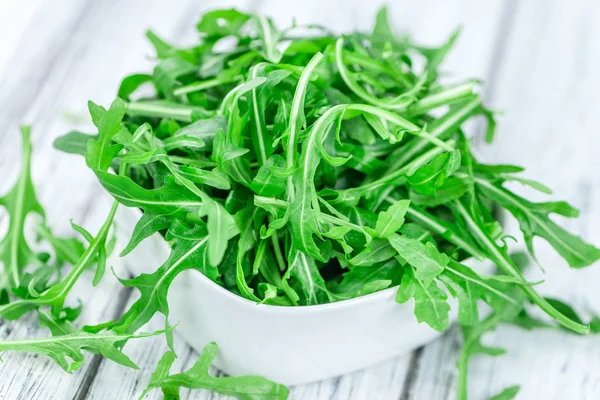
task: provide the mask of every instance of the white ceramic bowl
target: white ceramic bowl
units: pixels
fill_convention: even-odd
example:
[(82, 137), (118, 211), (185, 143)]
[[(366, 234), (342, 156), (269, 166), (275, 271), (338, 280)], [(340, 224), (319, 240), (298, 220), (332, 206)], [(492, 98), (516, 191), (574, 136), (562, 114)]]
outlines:
[[(321, 380), (355, 371), (409, 352), (436, 338), (441, 334), (423, 323), (417, 323), (413, 310), (414, 303), (397, 304), (394, 299), (396, 288), (390, 288), (370, 295), (335, 303), (313, 306), (289, 307), (257, 304), (232, 293), (213, 282), (198, 271), (188, 270), (180, 274), (171, 285), (168, 295), (171, 323), (179, 322), (177, 330), (192, 347), (199, 351), (212, 340), (220, 346), (215, 365), (229, 375), (260, 375), (286, 385), (295, 385)], [(168, 257), (169, 246), (158, 234), (144, 241), (125, 264), (132, 274), (151, 273)], [(134, 223), (140, 215), (138, 211), (122, 207), (118, 221), (127, 220), (121, 227), (128, 236)], [(453, 311), (452, 320), (456, 318), (455, 303), (450, 303)], [(127, 230), (127, 221), (131, 224)]]

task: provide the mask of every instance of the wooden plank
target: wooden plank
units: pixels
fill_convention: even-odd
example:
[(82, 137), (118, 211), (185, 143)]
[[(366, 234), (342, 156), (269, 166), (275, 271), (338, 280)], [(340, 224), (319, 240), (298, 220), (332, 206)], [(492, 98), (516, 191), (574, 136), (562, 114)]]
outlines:
[(39, 10), (44, 0), (3, 0), (0, 4), (0, 32), (5, 39), (2, 42), (2, 52), (0, 52), (0, 76), (3, 76), (4, 68), (20, 49), (19, 45), (23, 36), (25, 35), (32, 19)]

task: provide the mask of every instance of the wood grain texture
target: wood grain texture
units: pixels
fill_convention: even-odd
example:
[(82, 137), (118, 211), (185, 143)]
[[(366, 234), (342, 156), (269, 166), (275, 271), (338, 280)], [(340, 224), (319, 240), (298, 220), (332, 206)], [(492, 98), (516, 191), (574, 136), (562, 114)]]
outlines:
[[(72, 128), (89, 129), (85, 104), (89, 98), (104, 105), (112, 101), (121, 78), (128, 73), (149, 70), (151, 51), (142, 34), (150, 26), (168, 40), (184, 44), (194, 42), (193, 24), (203, 9), (236, 6), (273, 15), (279, 26), (287, 25), (295, 15), (299, 23), (317, 22), (340, 32), (356, 28), (369, 29), (380, 1), (340, 0), (317, 1), (243, 0), (226, 2), (193, 0), (122, 1), (114, 0), (1, 0), (0, 5), (0, 145), (0, 193), (9, 186), (18, 169), (17, 128), (22, 121), (33, 123), (34, 159), (32, 172), (51, 225), (61, 234), (69, 234), (69, 217), (94, 230), (103, 221), (109, 201), (79, 157), (62, 156), (50, 149), (53, 138)], [(508, 110), (500, 122), (497, 145), (480, 150), (488, 161), (526, 165), (529, 176), (550, 183), (558, 196), (582, 208), (582, 219), (565, 223), (591, 241), (600, 243), (600, 233), (595, 227), (600, 221), (600, 159), (587, 149), (600, 148), (600, 136), (593, 134), (600, 121), (598, 96), (600, 57), (598, 49), (600, 4), (592, 0), (514, 1), (394, 1), (390, 11), (394, 25), (427, 45), (441, 43), (459, 24), (464, 27), (460, 41), (446, 64), (448, 80), (482, 76), (490, 84), (485, 87), (486, 98), (494, 107)], [(577, 337), (558, 332), (526, 333), (514, 328), (504, 327), (486, 337), (486, 343), (507, 347), (509, 354), (496, 359), (481, 357), (473, 359), (470, 378), (471, 399), (486, 399), (507, 385), (523, 383), (520, 399), (596, 399), (600, 390), (600, 347), (597, 337)], [(0, 399), (130, 399), (138, 395), (167, 346), (162, 337), (127, 344), (125, 351), (142, 369), (136, 372), (92, 356), (76, 374), (66, 375), (47, 358), (7, 353), (0, 367)], [(343, 377), (292, 388), (290, 399), (453, 399), (456, 382), (455, 363), (460, 344), (460, 334), (454, 329), (418, 352)], [(571, 272), (546, 245), (537, 247), (547, 271), (543, 292), (557, 293), (585, 309), (600, 303), (600, 295), (590, 283), (600, 278), (600, 274), (591, 269)], [(133, 302), (137, 295), (123, 290), (109, 273), (99, 287), (91, 290), (91, 277), (85, 276), (69, 299), (73, 303), (78, 296), (85, 302), (84, 324), (114, 318), (126, 301)], [(0, 325), (0, 339), (46, 335), (38, 331), (33, 318)], [(178, 339), (176, 343), (179, 355), (174, 371), (190, 368), (199, 355)], [(182, 399), (219, 399), (223, 397), (202, 391), (182, 391)], [(157, 318), (147, 329), (162, 327), (163, 322)], [(162, 398), (158, 390), (147, 398)]]

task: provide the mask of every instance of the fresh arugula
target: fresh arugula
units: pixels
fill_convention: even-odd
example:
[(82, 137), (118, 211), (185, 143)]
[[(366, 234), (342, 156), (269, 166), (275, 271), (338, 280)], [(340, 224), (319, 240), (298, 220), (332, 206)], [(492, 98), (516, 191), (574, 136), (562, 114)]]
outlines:
[[(424, 48), (394, 34), (382, 9), (372, 33), (355, 32), (339, 37), (321, 28), (317, 36), (297, 38), (277, 28), (271, 19), (234, 10), (217, 10), (204, 14), (197, 26), (201, 41), (188, 49), (172, 46), (150, 31), (146, 34), (156, 52), (156, 64), (152, 72), (128, 76), (122, 81), (117, 98), (107, 109), (91, 102), (87, 105), (97, 133), (70, 132), (55, 141), (56, 149), (81, 155), (115, 203), (96, 237), (74, 224), (87, 243), (57, 237), (42, 223), (36, 232), (54, 248), (56, 266), (32, 249), (25, 236), (25, 218), (32, 213), (44, 216), (31, 184), (29, 129), (23, 128), (23, 166), (14, 188), (0, 200), (10, 219), (8, 232), (0, 242), (0, 260), (4, 266), (0, 315), (13, 319), (37, 309), (40, 324), (51, 329), (53, 338), (29, 341), (3, 342), (0, 349), (38, 352), (51, 355), (64, 369), (75, 369), (83, 360), (80, 350), (87, 347), (125, 365), (134, 366), (117, 348), (131, 338), (156, 314), (164, 315), (167, 339), (172, 348), (167, 296), (171, 282), (182, 272), (203, 274), (217, 284), (253, 302), (275, 305), (302, 306), (341, 301), (395, 287), (397, 303), (413, 302), (416, 319), (439, 331), (447, 329), (451, 319), (450, 295), (457, 300), (458, 317), (465, 339), (459, 363), (459, 398), (466, 398), (466, 374), (469, 357), (477, 353), (499, 353), (480, 344), (481, 335), (504, 321), (528, 328), (554, 326), (528, 317), (523, 308), (530, 301), (566, 329), (583, 334), (591, 328), (567, 305), (541, 296), (510, 257), (498, 212), (506, 210), (519, 221), (525, 246), (534, 258), (533, 239), (537, 235), (550, 243), (572, 268), (582, 268), (600, 260), (600, 250), (558, 226), (549, 214), (577, 217), (577, 210), (563, 202), (534, 203), (511, 192), (503, 183), (514, 180), (548, 194), (548, 187), (520, 176), (521, 167), (483, 164), (476, 159), (461, 126), (479, 115), (489, 120), (487, 139), (493, 139), (494, 115), (482, 105), (476, 80), (447, 85), (438, 82), (439, 68), (459, 33), (437, 48)], [(109, 233), (119, 205), (143, 211), (121, 256), (126, 256), (148, 237), (159, 233), (171, 248), (170, 257), (152, 273), (121, 280), (124, 286), (136, 288), (141, 294), (120, 319), (80, 330), (73, 323), (79, 311), (64, 304), (77, 279), (95, 264), (94, 285), (102, 279), (111, 245)], [(258, 377), (213, 378), (207, 372), (216, 352), (216, 345), (209, 344), (192, 370), (169, 376), (175, 353), (165, 353), (147, 389), (161, 388), (167, 397), (178, 398), (178, 387), (204, 388), (246, 399), (276, 399), (288, 396), (286, 388)], [(467, 265), (470, 258), (491, 261), (499, 267), (498, 275), (482, 276)], [(483, 301), (493, 310), (491, 316), (481, 319), (480, 305)], [(57, 265), (64, 261), (74, 266), (63, 277)], [(497, 396), (509, 399), (519, 389), (511, 387)], [(151, 86), (155, 90), (141, 98), (141, 86)], [(235, 38), (223, 49), (224, 38)]]
[[(121, 365), (136, 369), (140, 369), (131, 359), (120, 350), (118, 344), (127, 340), (144, 338), (164, 333), (160, 331), (152, 333), (141, 333), (136, 335), (126, 334), (116, 334), (111, 331), (90, 333), (84, 330), (80, 330), (47, 338), (0, 341), (0, 351), (15, 351), (35, 353), (45, 355), (52, 358), (61, 368), (70, 373), (81, 367), (85, 359), (82, 350), (99, 354)], [(56, 325), (52, 328), (56, 333)]]
[(155, 371), (151, 376), (149, 384), (140, 397), (141, 400), (152, 390), (159, 388), (163, 391), (165, 398), (179, 399), (179, 388), (200, 389), (207, 389), (223, 395), (234, 396), (242, 400), (285, 400), (288, 395), (288, 389), (284, 386), (258, 376), (224, 377), (217, 378), (209, 375), (209, 368), (215, 358), (218, 348), (214, 342), (205, 346), (197, 362), (187, 371), (169, 376), (170, 369), (176, 358), (176, 354), (171, 351), (166, 352), (158, 363)]
[(0, 288), (2, 290), (20, 287), (22, 270), (31, 265), (39, 265), (39, 261), (29, 245), (25, 237), (25, 221), (28, 214), (33, 213), (43, 216), (44, 212), (36, 197), (32, 181), (30, 168), (32, 148), (30, 141), (30, 127), (22, 126), (21, 131), (23, 145), (22, 156), (22, 168), (14, 186), (7, 194), (0, 198), (0, 203), (7, 211), (10, 223), (8, 231), (0, 243), (0, 259), (4, 268), (4, 276), (7, 281), (6, 286)]

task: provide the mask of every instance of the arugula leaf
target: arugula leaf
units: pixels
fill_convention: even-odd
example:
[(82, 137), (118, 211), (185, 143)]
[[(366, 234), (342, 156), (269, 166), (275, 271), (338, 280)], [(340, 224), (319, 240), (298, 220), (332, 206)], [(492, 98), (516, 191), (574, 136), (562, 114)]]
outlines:
[(422, 281), (416, 278), (413, 268), (405, 268), (401, 282), (396, 295), (396, 302), (403, 303), (414, 297), (415, 306), (414, 311), (418, 322), (425, 322), (434, 329), (439, 331), (443, 331), (448, 327), (450, 307), (447, 302), (447, 296), (443, 290), (439, 287), (435, 281), (427, 282)]
[[(488, 257), (508, 274), (518, 279), (523, 280), (523, 276), (514, 263), (508, 256), (505, 250), (501, 249), (490, 237), (488, 233), (481, 226), (460, 202), (455, 202), (454, 206), (467, 223), (472, 230), (477, 239), (486, 249), (488, 253)], [(585, 334), (589, 333), (589, 326), (580, 323), (571, 319), (568, 315), (564, 315), (541, 296), (531, 287), (527, 286), (521, 286), (522, 289), (534, 303), (538, 305), (542, 310), (562, 325), (578, 333)]]
[(72, 265), (75, 265), (84, 252), (85, 248), (84, 244), (76, 238), (61, 238), (54, 235), (48, 226), (44, 225), (39, 225), (36, 230), (39, 237), (49, 243), (54, 251), (57, 265), (59, 268), (64, 261)]
[(460, 198), (467, 193), (469, 186), (464, 180), (453, 177), (445, 179), (441, 185), (437, 187), (433, 195), (419, 193), (418, 191), (414, 189), (410, 191), (410, 200), (417, 205), (427, 207), (436, 207)]
[(460, 167), (460, 150), (453, 151), (435, 156), (431, 162), (421, 167), (407, 178), (413, 189), (420, 193), (428, 195), (435, 195), (438, 188), (444, 184), (446, 178), (450, 176)]
[(397, 252), (399, 256), (411, 265), (414, 269), (414, 274), (416, 279), (425, 281), (429, 281), (438, 276), (449, 263), (449, 257), (443, 253), (440, 253), (434, 245), (430, 242), (424, 244), (418, 240), (404, 236), (394, 235), (389, 238), (390, 243)]
[(511, 400), (515, 398), (515, 397), (518, 393), (520, 389), (520, 386), (516, 385), (507, 388), (498, 394), (492, 397), (490, 400)]
[(279, 63), (281, 61), (282, 55), (277, 46), (280, 36), (279, 32), (276, 29), (272, 21), (264, 16), (261, 15), (254, 17), (259, 39), (262, 43), (261, 54), (265, 60), (275, 64)]
[(234, 9), (222, 10), (216, 10), (205, 13), (197, 25), (197, 30), (203, 34), (210, 38), (218, 38), (230, 35), (236, 35), (238, 32), (246, 23), (251, 18), (246, 14), (242, 13)]
[(389, 207), (385, 212), (381, 212), (378, 217), (375, 229), (380, 238), (389, 238), (404, 225), (404, 217), (408, 209), (410, 202), (409, 200), (400, 200)]
[(391, 246), (389, 242), (385, 240), (375, 239), (370, 242), (364, 249), (349, 261), (350, 264), (356, 266), (370, 266), (388, 260), (397, 254), (396, 250)]
[(475, 324), (479, 319), (479, 314), (477, 305), (478, 300), (482, 299), (489, 303), (495, 309), (500, 309), (505, 306), (505, 302), (514, 303), (516, 301), (504, 294), (508, 289), (506, 284), (498, 281), (491, 277), (488, 280), (480, 276), (471, 269), (464, 265), (451, 260), (449, 265), (440, 276), (440, 280), (444, 283), (451, 295), (459, 300), (459, 320), (462, 326), (470, 326)]
[(299, 297), (294, 289), (289, 285), (288, 280), (295, 277), (301, 287), (304, 297), (306, 305), (314, 305), (329, 301), (330, 294), (314, 260), (300, 251), (293, 251), (288, 257), (288, 267), (282, 281), (283, 288), (293, 301), (298, 301)]
[(380, 41), (393, 41), (394, 35), (388, 21), (388, 7), (383, 7), (377, 12), (376, 19), (372, 35), (373, 39)]
[[(501, 348), (489, 347), (482, 344), (481, 339), (484, 334), (494, 330), (501, 323), (506, 322), (510, 322), (516, 318), (523, 309), (523, 304), (524, 296), (517, 291), (506, 293), (516, 301), (513, 303), (507, 303), (505, 307), (500, 310), (496, 310), (490, 315), (483, 320), (471, 326), (462, 327), (463, 343), (458, 363), (459, 377), (458, 375), (457, 399), (462, 400), (467, 400), (467, 390), (468, 366), (471, 356), (478, 354), (485, 354), (491, 356), (498, 356), (504, 354), (505, 350)], [(510, 399), (510, 395), (514, 396), (518, 391), (518, 385), (507, 389), (497, 396), (501, 399), (505, 398)]]
[(47, 338), (16, 340), (7, 340), (0, 342), (0, 351), (15, 351), (35, 353), (45, 355), (53, 359), (66, 372), (70, 373), (80, 368), (85, 360), (82, 350), (98, 352), (107, 358), (117, 363), (130, 368), (140, 369), (135, 363), (119, 349), (118, 344), (126, 340), (144, 338), (164, 333), (163, 331), (133, 335), (116, 334), (110, 331), (97, 333), (91, 333), (84, 330)]
[(547, 216), (550, 213), (559, 211), (553, 208), (549, 208), (547, 203), (536, 204), (519, 197), (501, 187), (481, 178), (476, 178), (476, 182), (481, 190), (486, 196), (511, 212), (519, 222), (530, 254), (534, 257), (533, 242), (534, 235), (542, 237), (558, 251), (571, 267), (578, 268), (590, 265), (600, 259), (600, 249), (586, 243), (580, 238), (569, 233), (554, 222)]
[[(104, 246), (115, 215), (118, 203), (115, 202), (112, 207), (107, 218), (95, 237), (91, 241), (86, 249), (72, 269), (64, 279), (51, 287), (38, 297), (27, 299), (19, 300), (6, 304), (0, 306), (0, 316), (9, 319), (16, 319), (31, 310), (37, 307), (47, 305), (57, 307), (61, 307), (64, 303), (66, 297), (78, 279), (92, 260), (96, 257), (100, 258), (100, 252), (105, 251)], [(94, 280), (97, 284), (98, 271)], [(103, 272), (102, 268), (98, 266), (99, 271)]]
[(55, 148), (66, 153), (72, 154), (85, 155), (87, 144), (89, 140), (97, 140), (98, 136), (94, 135), (87, 134), (77, 131), (72, 131), (62, 136), (57, 138), (53, 143), (54, 148)]
[(198, 226), (193, 233), (205, 236), (201, 239), (188, 240), (175, 237), (170, 257), (152, 274), (142, 274), (132, 279), (120, 281), (124, 286), (137, 288), (140, 292), (140, 298), (129, 308), (112, 328), (116, 333), (133, 333), (143, 326), (158, 312), (168, 318), (169, 313), (167, 295), (169, 287), (178, 274), (185, 270), (192, 269), (200, 271), (208, 277), (216, 281), (218, 276), (218, 270), (209, 263), (208, 237), (206, 227)]
[(106, 171), (117, 154), (121, 150), (121, 146), (111, 143), (112, 138), (119, 132), (121, 122), (124, 116), (124, 104), (122, 100), (117, 98), (111, 105), (108, 111), (90, 101), (88, 106), (94, 123), (98, 129), (98, 140), (88, 140), (86, 150), (86, 163), (92, 169), (102, 171)]
[(182, 187), (176, 183), (174, 178), (168, 176), (165, 178), (164, 183), (160, 188), (148, 190), (138, 185), (130, 178), (103, 172), (96, 172), (97, 177), (105, 189), (120, 203), (128, 207), (137, 207), (142, 209), (146, 212), (152, 213), (156, 215), (171, 215), (178, 216), (191, 212), (197, 212), (204, 205), (203, 201), (193, 194), (186, 190), (182, 190)]
[(225, 209), (222, 205), (215, 201), (211, 200), (208, 196), (204, 195), (203, 198), (204, 202), (200, 212), (200, 216), (207, 215), (208, 219), (207, 227), (208, 231), (208, 255), (210, 265), (217, 266), (221, 261), (226, 251), (228, 240), (239, 232), (234, 219)]
[(29, 247), (24, 233), (26, 217), (32, 212), (43, 217), (44, 212), (36, 197), (32, 181), (30, 168), (32, 148), (30, 140), (30, 128), (26, 126), (21, 126), (22, 144), (22, 161), (20, 174), (14, 186), (7, 194), (0, 198), (0, 205), (6, 209), (10, 218), (8, 231), (0, 243), (0, 260), (3, 265), (5, 274), (8, 280), (8, 286), (14, 288), (19, 287), (23, 270), (30, 265), (39, 263), (34, 253)]
[(396, 260), (391, 260), (374, 267), (370, 266), (355, 266), (350, 271), (343, 274), (342, 281), (336, 285), (333, 291), (336, 297), (342, 299), (347, 299), (365, 295), (379, 291), (400, 283), (403, 269), (401, 268)]
[(286, 400), (288, 395), (288, 389), (284, 386), (257, 376), (225, 377), (215, 378), (209, 374), (209, 368), (215, 358), (218, 348), (214, 342), (205, 346), (198, 360), (188, 371), (172, 375), (168, 375), (176, 356), (174, 352), (170, 351), (164, 354), (151, 377), (148, 385), (139, 398), (141, 400), (153, 389), (161, 388), (166, 397), (179, 398), (179, 388), (183, 387), (191, 389), (207, 389), (223, 395), (232, 396), (242, 400)]
[(285, 177), (279, 176), (271, 172), (275, 169), (284, 167), (285, 161), (280, 155), (274, 155), (267, 159), (266, 161), (259, 169), (251, 184), (251, 188), (257, 195), (269, 197), (280, 197), (285, 191), (285, 185), (286, 181)]
[(172, 214), (165, 215), (153, 214), (150, 212), (145, 212), (136, 224), (131, 237), (125, 248), (121, 251), (120, 256), (124, 257), (137, 247), (143, 240), (162, 230), (169, 228), (173, 222)]

